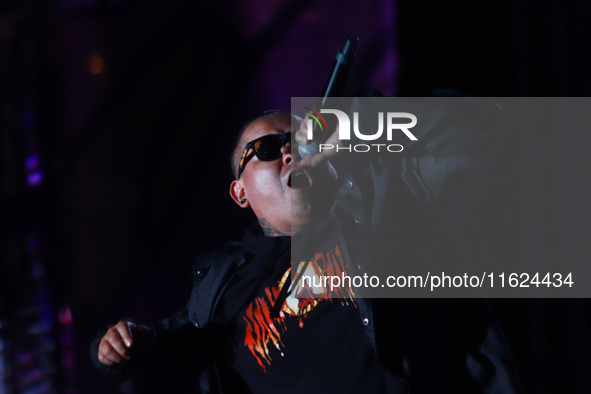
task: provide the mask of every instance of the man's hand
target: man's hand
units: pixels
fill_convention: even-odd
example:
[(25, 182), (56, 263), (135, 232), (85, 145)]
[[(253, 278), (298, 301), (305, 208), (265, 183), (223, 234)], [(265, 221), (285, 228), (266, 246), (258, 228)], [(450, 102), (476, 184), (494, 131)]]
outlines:
[(146, 328), (131, 322), (125, 321), (119, 321), (116, 325), (112, 326), (102, 338), (99, 344), (98, 351), (98, 358), (101, 363), (108, 365), (130, 359), (134, 352), (141, 349), (146, 346), (148, 332)]
[[(302, 166), (316, 167), (321, 163), (326, 161), (337, 154), (337, 146), (342, 146), (340, 139), (339, 141), (338, 123), (335, 130), (331, 135), (323, 144), (329, 144), (335, 147), (331, 149), (326, 149), (321, 152), (302, 158), (298, 165)], [(306, 115), (300, 124), (300, 126), (295, 135), (295, 139), (298, 144), (307, 145), (309, 142), (307, 138), (308, 130), (307, 126), (309, 117), (309, 115)]]

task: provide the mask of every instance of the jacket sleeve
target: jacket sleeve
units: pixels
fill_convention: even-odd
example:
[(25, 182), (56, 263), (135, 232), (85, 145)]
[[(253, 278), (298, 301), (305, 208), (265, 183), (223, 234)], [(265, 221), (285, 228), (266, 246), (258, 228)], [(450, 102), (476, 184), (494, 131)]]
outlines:
[[(415, 197), (428, 203), (444, 220), (451, 230), (455, 230), (476, 183), (483, 174), (492, 164), (503, 137), (504, 129), (504, 117), (501, 107), (492, 99), (457, 97), (409, 98), (393, 98), (383, 97), (378, 99), (374, 98), (354, 98), (352, 112), (359, 112), (359, 130), (366, 134), (373, 134), (378, 127), (378, 111), (384, 114), (382, 138), (378, 141), (392, 147), (390, 152), (384, 145), (376, 155), (381, 162), (399, 161), (401, 178)], [(415, 126), (407, 129), (416, 140), (411, 139), (407, 134), (396, 128), (387, 134), (387, 112), (409, 113), (415, 116), (417, 121)], [(355, 143), (370, 143), (359, 140), (354, 130), (350, 131)], [(391, 123), (408, 123), (408, 119), (394, 118)], [(402, 152), (391, 152), (401, 148)], [(386, 135), (390, 140), (385, 141)]]
[(199, 371), (203, 370), (206, 355), (201, 339), (201, 330), (196, 329), (188, 319), (186, 310), (166, 319), (158, 325), (147, 326), (137, 322), (134, 323), (145, 326), (149, 333), (147, 346), (135, 354), (128, 360), (109, 366), (101, 363), (98, 359), (98, 346), (108, 327), (100, 331), (91, 345), (90, 354), (94, 366), (124, 393), (133, 393), (194, 392), (199, 376)]

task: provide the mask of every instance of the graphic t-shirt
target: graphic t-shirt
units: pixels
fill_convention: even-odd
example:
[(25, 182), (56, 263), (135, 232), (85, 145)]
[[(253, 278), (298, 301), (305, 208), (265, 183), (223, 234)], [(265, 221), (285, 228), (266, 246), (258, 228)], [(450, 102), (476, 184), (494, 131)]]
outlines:
[[(248, 240), (254, 243), (244, 245), (254, 250), (254, 258), (246, 264), (234, 279), (224, 295), (220, 322), (229, 323), (234, 329), (230, 335), (232, 344), (224, 356), (225, 374), (231, 382), (230, 391), (262, 393), (280, 392), (293, 393), (380, 393), (385, 392), (385, 373), (379, 363), (362, 325), (355, 298), (331, 299), (327, 298), (299, 299), (290, 294), (286, 299), (284, 287), (290, 285), (290, 237), (260, 237)], [(322, 270), (325, 263), (343, 263), (335, 259), (339, 247), (327, 252), (326, 258), (314, 259), (320, 266), (314, 269)]]

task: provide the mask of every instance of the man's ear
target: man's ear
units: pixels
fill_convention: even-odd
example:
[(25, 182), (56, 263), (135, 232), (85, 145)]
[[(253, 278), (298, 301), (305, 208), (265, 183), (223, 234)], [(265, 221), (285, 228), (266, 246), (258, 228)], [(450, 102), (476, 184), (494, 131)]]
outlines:
[(232, 198), (241, 208), (247, 208), (251, 205), (246, 197), (244, 188), (240, 180), (235, 180), (231, 183), (230, 190), (230, 194)]

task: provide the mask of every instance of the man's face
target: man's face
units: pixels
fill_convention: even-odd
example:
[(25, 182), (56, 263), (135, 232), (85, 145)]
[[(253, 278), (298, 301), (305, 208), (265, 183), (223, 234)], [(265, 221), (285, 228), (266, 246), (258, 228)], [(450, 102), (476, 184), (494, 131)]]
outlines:
[[(291, 179), (296, 167), (294, 160), (298, 157), (292, 157), (291, 141), (281, 148), (282, 157), (272, 161), (262, 161), (258, 159), (252, 150), (246, 155), (244, 168), (240, 178), (232, 183), (230, 193), (235, 201), (243, 207), (251, 207), (267, 234), (275, 235), (282, 234), (290, 235), (296, 232), (317, 214), (314, 201), (316, 195), (321, 196), (336, 178), (336, 173), (328, 163), (317, 168), (298, 169), (300, 177), (304, 176), (308, 178), (308, 182), (304, 182), (304, 187), (292, 187)], [(276, 114), (265, 117), (254, 122), (244, 131), (239, 146), (244, 147), (249, 142), (266, 135), (294, 132), (299, 128), (300, 118)], [(246, 204), (241, 203), (246, 198)]]

